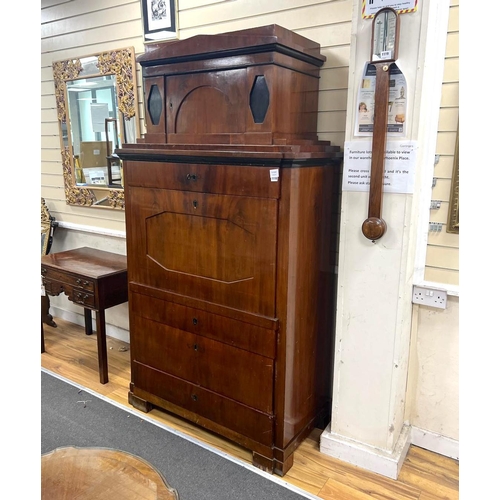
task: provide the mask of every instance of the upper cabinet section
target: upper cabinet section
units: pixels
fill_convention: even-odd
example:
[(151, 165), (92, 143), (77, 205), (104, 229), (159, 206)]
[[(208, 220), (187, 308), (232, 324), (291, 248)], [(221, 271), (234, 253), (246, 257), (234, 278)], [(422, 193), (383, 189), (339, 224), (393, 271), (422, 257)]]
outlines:
[(144, 143), (179, 144), (287, 145), (303, 142), (317, 144), (317, 122), (319, 70), (326, 58), (321, 55), (319, 44), (276, 25), (262, 27), (215, 35), (200, 35), (184, 40), (147, 45), (145, 53), (137, 58), (142, 67), (144, 82), (146, 127)]

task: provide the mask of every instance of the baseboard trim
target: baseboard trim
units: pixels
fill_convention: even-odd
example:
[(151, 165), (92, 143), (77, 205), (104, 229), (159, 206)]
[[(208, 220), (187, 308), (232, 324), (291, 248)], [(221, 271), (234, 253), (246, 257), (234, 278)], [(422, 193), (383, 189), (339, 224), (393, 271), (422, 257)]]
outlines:
[(416, 427), (412, 426), (411, 433), (411, 443), (414, 445), (453, 459), (459, 459), (459, 443), (458, 441), (436, 433)]
[(370, 446), (331, 432), (330, 424), (322, 434), (320, 438), (320, 451), (325, 454), (351, 464), (396, 480), (409, 450), (411, 429), (410, 425), (404, 425), (402, 429), (393, 453), (384, 450)]
[(109, 236), (119, 238), (126, 238), (126, 232), (117, 230), (100, 228), (100, 227), (77, 224), (63, 221), (58, 221), (58, 228), (61, 228), (69, 230), (82, 232), (101, 235), (104, 236)]
[[(77, 324), (83, 327), (85, 323), (84, 315), (79, 313), (62, 309), (51, 305), (50, 307), (51, 313), (54, 317), (57, 324), (57, 318), (60, 318), (72, 323)], [(130, 342), (130, 338), (129, 331), (114, 325), (106, 323), (106, 335), (128, 343)], [(93, 317), (93, 328), (95, 332), (96, 327), (95, 320)]]

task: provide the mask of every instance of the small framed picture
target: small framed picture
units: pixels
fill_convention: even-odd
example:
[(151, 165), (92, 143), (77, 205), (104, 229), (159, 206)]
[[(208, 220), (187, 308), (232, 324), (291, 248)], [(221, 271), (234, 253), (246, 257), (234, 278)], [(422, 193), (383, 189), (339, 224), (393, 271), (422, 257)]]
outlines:
[(144, 34), (145, 41), (153, 41), (177, 37), (177, 24), (176, 20), (177, 16), (176, 0), (142, 0), (142, 11)]

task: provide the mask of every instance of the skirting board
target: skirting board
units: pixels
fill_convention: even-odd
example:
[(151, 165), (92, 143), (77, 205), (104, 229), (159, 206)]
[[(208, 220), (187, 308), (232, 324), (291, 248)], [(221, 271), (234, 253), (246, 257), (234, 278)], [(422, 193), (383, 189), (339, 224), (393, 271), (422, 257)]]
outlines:
[(459, 443), (458, 441), (439, 434), (412, 426), (411, 435), (411, 443), (416, 446), (420, 447), (439, 454), (445, 456), (458, 460), (459, 458)]
[(394, 450), (392, 453), (373, 447), (367, 445), (345, 437), (332, 433), (329, 425), (322, 434), (320, 438), (320, 451), (325, 454), (362, 468), (396, 480), (405, 459), (410, 446), (410, 440), (411, 428), (408, 424), (403, 427)]
[[(57, 322), (57, 318), (61, 318), (69, 322), (80, 325), (80, 326), (84, 326), (85, 322), (83, 314), (81, 314), (55, 307), (51, 305), (50, 310), (55, 319), (56, 324)], [(129, 331), (116, 326), (111, 324), (106, 323), (106, 335), (128, 343), (130, 342), (130, 336)], [(95, 318), (92, 319), (94, 332), (96, 329)]]

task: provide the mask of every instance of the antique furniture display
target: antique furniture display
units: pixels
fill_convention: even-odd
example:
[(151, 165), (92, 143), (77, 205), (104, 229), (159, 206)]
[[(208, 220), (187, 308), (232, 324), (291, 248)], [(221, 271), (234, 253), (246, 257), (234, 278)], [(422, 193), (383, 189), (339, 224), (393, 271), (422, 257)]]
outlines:
[(41, 500), (67, 500), (71, 499), (88, 500), (106, 500), (112, 498), (123, 500), (179, 500), (178, 492), (169, 486), (164, 477), (147, 461), (139, 457), (123, 451), (103, 448), (90, 448), (62, 447), (41, 456)]
[(325, 60), (317, 43), (275, 25), (217, 35), (200, 35), (186, 40), (148, 45), (146, 53), (138, 59), (143, 69), (147, 131), (142, 142), (125, 145), (117, 152), (124, 164), (131, 352), (131, 379), (129, 403), (146, 412), (155, 405), (193, 421), (236, 442), (252, 451), (255, 466), (283, 476), (293, 464), (293, 451), (315, 426), (327, 424), (331, 403), (335, 229), (332, 222), (338, 199), (339, 148), (316, 138), (319, 70)]
[(115, 149), (128, 142), (135, 142), (139, 134), (139, 118), (137, 98), (136, 67), (134, 47), (128, 47), (52, 63), (58, 120), (59, 124), (65, 193), (67, 203), (71, 205), (124, 209), (123, 183), (119, 159), (113, 154)]
[(105, 322), (105, 309), (127, 302), (128, 298), (127, 281), (127, 256), (85, 247), (76, 249), (60, 252), (42, 256), (41, 261), (42, 280), (46, 294), (56, 296), (63, 292), (68, 296), (69, 300), (84, 307), (85, 330), (87, 335), (92, 334), (92, 323), (91, 310), (96, 312), (96, 331), (100, 381), (103, 385), (108, 382), (108, 373)]

